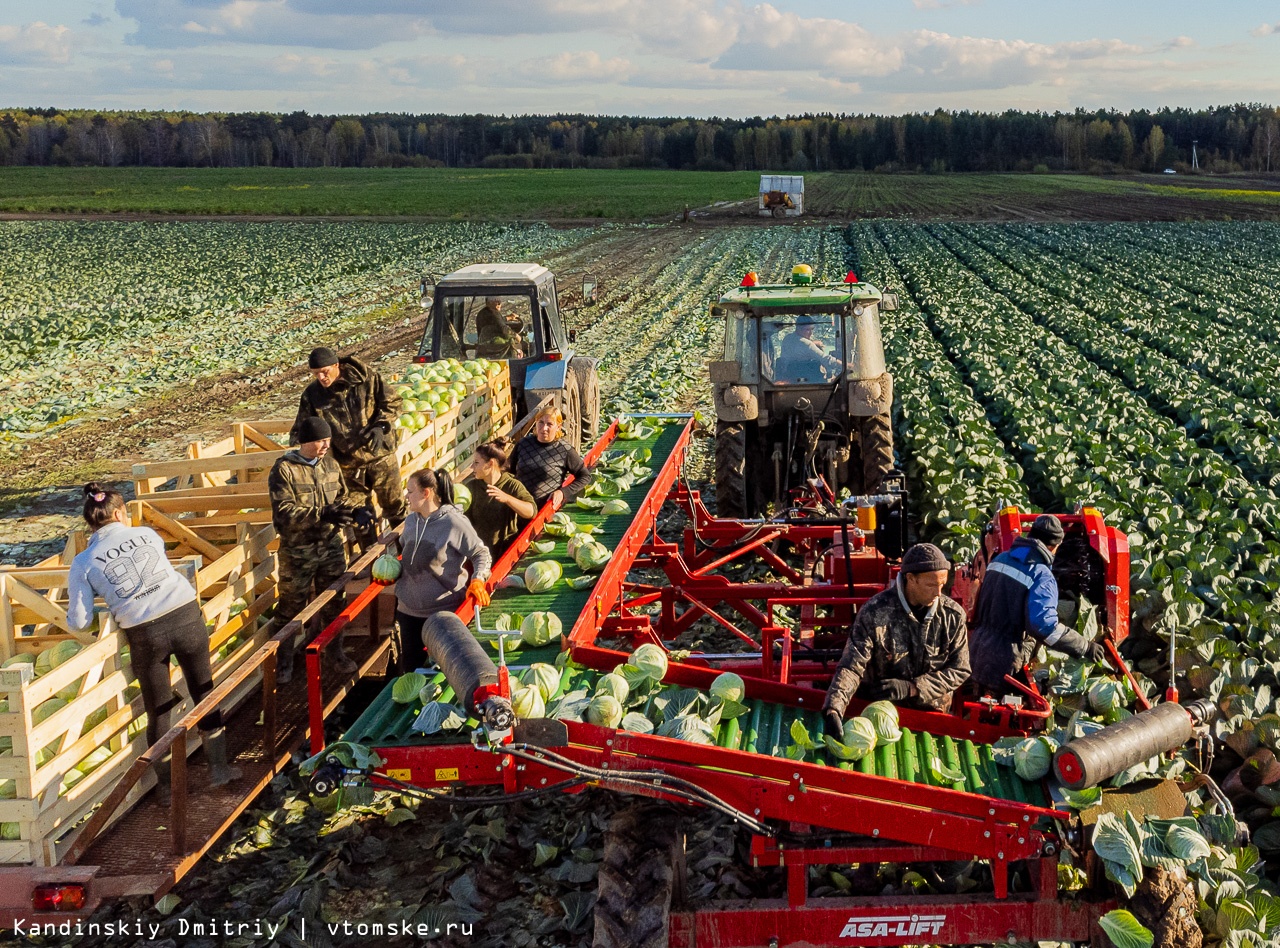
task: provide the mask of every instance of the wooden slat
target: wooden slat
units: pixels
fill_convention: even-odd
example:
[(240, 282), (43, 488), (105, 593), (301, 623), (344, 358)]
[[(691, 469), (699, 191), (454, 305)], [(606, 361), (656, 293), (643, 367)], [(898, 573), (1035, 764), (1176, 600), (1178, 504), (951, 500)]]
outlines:
[(5, 590), (9, 599), (24, 606), (33, 613), (41, 617), (40, 621), (56, 625), (83, 643), (89, 643), (95, 640), (93, 634), (88, 632), (80, 632), (70, 629), (67, 623), (65, 610), (51, 603), (15, 577), (11, 575), (6, 577), (7, 582)]
[(143, 519), (152, 525), (161, 527), (174, 538), (179, 540), (212, 561), (216, 561), (223, 556), (223, 551), (191, 530), (181, 522), (165, 514), (148, 501), (143, 504)]
[(165, 492), (148, 495), (146, 502), (156, 509), (167, 512), (225, 511), (237, 512), (241, 509), (270, 509), (270, 495), (267, 491), (241, 494), (230, 494), (219, 492), (198, 496), (190, 496), (168, 499)]
[(277, 459), (287, 453), (287, 449), (278, 449), (274, 451), (261, 451), (249, 452), (243, 455), (224, 455), (204, 458), (186, 459), (133, 465), (133, 475), (135, 479), (164, 477), (168, 478), (189, 476), (196, 473), (227, 471), (239, 471), (272, 466)]

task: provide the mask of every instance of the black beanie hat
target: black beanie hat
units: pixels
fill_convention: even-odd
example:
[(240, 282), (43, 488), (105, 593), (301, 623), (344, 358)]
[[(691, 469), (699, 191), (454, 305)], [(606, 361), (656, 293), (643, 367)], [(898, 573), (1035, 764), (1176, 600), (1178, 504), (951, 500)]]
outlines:
[(906, 551), (901, 562), (901, 572), (905, 574), (949, 570), (951, 565), (942, 550), (934, 544), (925, 542), (915, 544)]
[(304, 420), (298, 428), (298, 437), (300, 444), (332, 438), (332, 430), (330, 425), (324, 418), (313, 416)]
[(1031, 538), (1038, 540), (1048, 546), (1056, 545), (1062, 541), (1065, 535), (1063, 526), (1057, 517), (1051, 514), (1041, 514), (1035, 520), (1030, 531)]
[(326, 347), (317, 347), (310, 352), (308, 362), (310, 369), (319, 369), (337, 364), (339, 360), (337, 354), (333, 349)]

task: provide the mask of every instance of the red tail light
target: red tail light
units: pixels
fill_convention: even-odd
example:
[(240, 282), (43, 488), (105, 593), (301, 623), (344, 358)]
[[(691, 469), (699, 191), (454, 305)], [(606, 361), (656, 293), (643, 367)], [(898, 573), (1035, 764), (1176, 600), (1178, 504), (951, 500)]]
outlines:
[(33, 908), (37, 911), (44, 912), (75, 911), (85, 907), (85, 886), (78, 884), (46, 884), (38, 886), (33, 890), (32, 897)]
[(427, 363), (428, 361), (427, 357), (423, 355), (419, 355), (414, 357), (413, 361), (420, 364)]

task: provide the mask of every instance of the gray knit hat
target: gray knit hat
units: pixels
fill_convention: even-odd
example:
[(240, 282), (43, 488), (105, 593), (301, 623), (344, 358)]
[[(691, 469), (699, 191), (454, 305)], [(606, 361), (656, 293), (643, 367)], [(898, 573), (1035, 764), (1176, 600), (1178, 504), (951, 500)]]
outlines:
[(308, 360), (309, 368), (313, 370), (323, 368), (337, 364), (339, 360), (337, 353), (332, 349), (328, 347), (317, 347), (310, 352)]
[(949, 570), (951, 565), (942, 550), (937, 546), (931, 543), (924, 542), (915, 544), (906, 551), (901, 562), (901, 573), (906, 574)]
[(1030, 537), (1040, 541), (1047, 546), (1052, 546), (1061, 542), (1065, 536), (1064, 529), (1058, 517), (1051, 514), (1041, 514), (1035, 520), (1030, 531)]

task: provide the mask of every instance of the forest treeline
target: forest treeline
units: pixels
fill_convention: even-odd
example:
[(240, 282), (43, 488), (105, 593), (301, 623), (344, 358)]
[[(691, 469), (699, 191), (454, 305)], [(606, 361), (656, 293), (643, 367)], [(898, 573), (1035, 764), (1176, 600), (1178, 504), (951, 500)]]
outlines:
[(782, 118), (721, 119), (649, 118), (571, 115), (524, 116), (383, 114), (331, 116), (307, 114), (146, 112), (27, 109), (0, 110), (0, 165), (370, 167), (419, 166), (482, 167), (611, 167), (715, 170), (1014, 171), (1154, 171), (1191, 166), (1193, 143), (1200, 168), (1215, 172), (1280, 170), (1280, 109), (1254, 103), (1198, 110), (1034, 112), (945, 112), (893, 116), (813, 114)]

